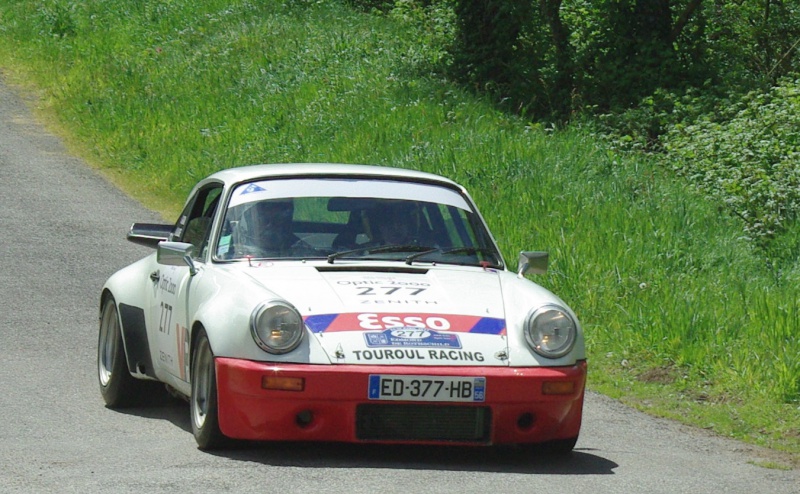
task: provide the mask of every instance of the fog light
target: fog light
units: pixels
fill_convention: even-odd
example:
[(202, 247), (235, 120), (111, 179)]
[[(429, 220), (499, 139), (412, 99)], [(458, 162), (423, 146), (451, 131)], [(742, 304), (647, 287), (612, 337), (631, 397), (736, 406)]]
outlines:
[(557, 381), (553, 382), (544, 382), (542, 386), (542, 393), (545, 395), (566, 395), (574, 393), (575, 388), (575, 383), (570, 381)]
[(311, 424), (314, 418), (313, 413), (309, 410), (304, 410), (296, 415), (296, 423), (299, 427), (304, 428)]
[(535, 422), (535, 416), (532, 414), (527, 412), (520, 415), (517, 420), (517, 427), (522, 430), (526, 430), (531, 429)]
[(304, 378), (290, 377), (262, 376), (261, 385), (262, 389), (273, 390), (296, 391), (304, 391)]

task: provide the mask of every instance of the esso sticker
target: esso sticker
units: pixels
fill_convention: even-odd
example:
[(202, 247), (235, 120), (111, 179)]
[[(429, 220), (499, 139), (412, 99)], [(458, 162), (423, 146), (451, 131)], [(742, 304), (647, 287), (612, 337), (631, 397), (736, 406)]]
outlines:
[(406, 329), (413, 328), (420, 328), (441, 331), (449, 330), (451, 326), (448, 320), (439, 316), (406, 316), (386, 315), (382, 316), (377, 314), (364, 313), (358, 315), (359, 324), (361, 328), (371, 330), (376, 330), (398, 328)]

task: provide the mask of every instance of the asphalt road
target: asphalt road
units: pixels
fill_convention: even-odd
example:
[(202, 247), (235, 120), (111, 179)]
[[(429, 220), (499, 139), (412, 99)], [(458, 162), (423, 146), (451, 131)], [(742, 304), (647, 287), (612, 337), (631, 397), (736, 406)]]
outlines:
[(584, 430), (571, 458), (564, 460), (524, 456), (513, 450), (365, 446), (290, 443), (256, 444), (232, 451), (208, 454), (195, 448), (185, 403), (168, 400), (148, 408), (121, 412), (105, 409), (96, 382), (96, 346), (99, 289), (108, 275), (149, 252), (123, 240), (132, 221), (157, 221), (157, 215), (130, 199), (65, 150), (60, 141), (37, 124), (24, 102), (0, 82), (0, 300), (4, 301), (0, 313), (0, 492), (18, 493), (123, 492), (150, 493), (187, 492), (239, 492), (392, 493), (396, 492), (525, 493), (571, 492), (612, 493), (800, 493), (800, 472), (768, 469), (753, 465), (767, 457), (755, 448), (636, 412), (600, 395), (589, 394), (585, 407)]

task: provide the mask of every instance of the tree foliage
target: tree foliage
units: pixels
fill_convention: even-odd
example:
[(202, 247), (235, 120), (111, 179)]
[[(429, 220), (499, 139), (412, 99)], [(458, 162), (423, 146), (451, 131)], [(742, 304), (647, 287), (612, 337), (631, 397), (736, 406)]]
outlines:
[(785, 81), (768, 91), (752, 91), (735, 103), (702, 116), (688, 123), (678, 123), (670, 127), (662, 139), (671, 166), (706, 193), (724, 203), (730, 211), (742, 219), (746, 232), (766, 254), (771, 263), (797, 258), (797, 246), (783, 238), (776, 242), (777, 235), (797, 220), (797, 213), (800, 208), (800, 139), (796, 131), (800, 122), (800, 81)]
[(601, 133), (629, 151), (658, 152), (666, 164), (726, 207), (743, 222), (745, 232), (772, 262), (795, 262), (800, 244), (798, 157), (800, 149), (794, 140), (800, 70), (800, 2), (778, 0), (348, 0), (373, 10), (380, 8), (419, 25), (420, 51), (412, 58), (427, 61), (426, 70), (435, 65), (476, 92), (489, 95), (501, 107), (535, 121), (565, 122), (578, 116), (588, 116)]
[(800, 3), (783, 0), (390, 0), (347, 0), (368, 9), (391, 10), (391, 5), (415, 5), (422, 10), (437, 4), (439, 14), (446, 8), (453, 12), (453, 35), (447, 47), (451, 54), (447, 59), (453, 75), (474, 89), (492, 95), (507, 108), (537, 118), (564, 119), (577, 112), (593, 109), (603, 112), (627, 109), (658, 90), (681, 92), (692, 87), (714, 87), (721, 91), (737, 90), (743, 93), (796, 73), (800, 68)]

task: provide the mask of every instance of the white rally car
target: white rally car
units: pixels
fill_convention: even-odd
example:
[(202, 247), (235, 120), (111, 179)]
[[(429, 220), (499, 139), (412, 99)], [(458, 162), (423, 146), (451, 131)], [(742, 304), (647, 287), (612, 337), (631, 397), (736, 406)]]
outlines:
[(384, 167), (323, 164), (284, 164), (235, 168), (216, 173), (196, 184), (176, 225), (133, 224), (128, 239), (155, 248), (155, 253), (113, 274), (102, 288), (97, 362), (101, 393), (108, 407), (136, 406), (158, 381), (188, 400), (193, 432), (200, 449), (217, 448), (233, 439), (472, 445), (513, 444), (542, 446), (556, 452), (571, 452), (579, 436), (587, 368), (583, 335), (577, 317), (558, 297), (523, 276), (546, 271), (547, 253), (522, 251), (517, 272), (510, 272), (474, 203), (462, 186), (437, 175)]

